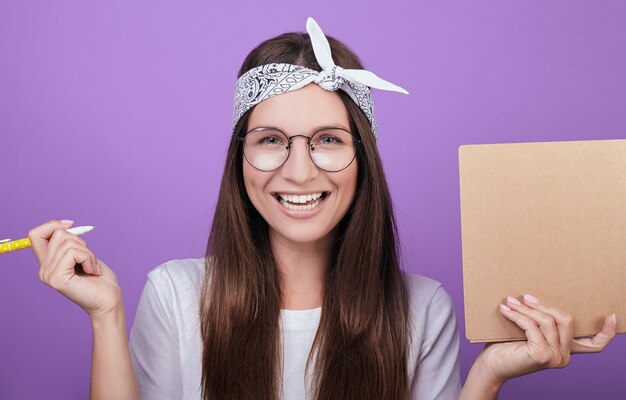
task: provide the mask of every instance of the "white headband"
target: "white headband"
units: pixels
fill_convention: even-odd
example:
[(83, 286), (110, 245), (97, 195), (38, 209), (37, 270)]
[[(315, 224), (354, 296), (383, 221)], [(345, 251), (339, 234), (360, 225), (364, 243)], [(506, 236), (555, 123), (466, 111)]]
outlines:
[(320, 72), (298, 65), (279, 63), (266, 64), (253, 68), (242, 75), (237, 81), (235, 88), (234, 110), (232, 127), (233, 131), (237, 123), (243, 114), (258, 103), (270, 97), (301, 88), (312, 82), (316, 83), (324, 89), (330, 91), (334, 91), (340, 89), (347, 93), (365, 114), (369, 121), (375, 138), (377, 138), (377, 129), (374, 114), (374, 109), (370, 87), (409, 94), (406, 90), (400, 87), (380, 78), (370, 71), (357, 69), (345, 69), (335, 64), (332, 58), (329, 42), (319, 26), (313, 18), (309, 17), (306, 24), (306, 28), (309, 35), (317, 62), (323, 68)]

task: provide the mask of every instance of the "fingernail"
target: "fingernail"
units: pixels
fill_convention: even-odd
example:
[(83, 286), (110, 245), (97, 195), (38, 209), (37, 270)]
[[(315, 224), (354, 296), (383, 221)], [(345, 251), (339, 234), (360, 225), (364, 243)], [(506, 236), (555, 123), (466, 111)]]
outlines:
[(98, 275), (102, 276), (100, 275), (102, 275), (101, 270), (101, 269), (98, 263), (96, 263), (96, 268)]
[(533, 296), (529, 294), (524, 294), (524, 298), (527, 302), (535, 304), (538, 304), (539, 302), (539, 300)]
[(616, 328), (617, 324), (616, 314), (614, 312), (611, 317), (611, 322), (614, 328)]
[(512, 304), (517, 305), (521, 305), (521, 304), (518, 300), (514, 298), (509, 296), (508, 298), (507, 296), (507, 301)]
[(72, 224), (75, 222), (72, 220), (64, 219), (60, 221), (62, 222), (60, 223), (67, 224)]
[(511, 311), (511, 309), (505, 305), (504, 304), (500, 304), (500, 308), (503, 310), (509, 312), (507, 311)]

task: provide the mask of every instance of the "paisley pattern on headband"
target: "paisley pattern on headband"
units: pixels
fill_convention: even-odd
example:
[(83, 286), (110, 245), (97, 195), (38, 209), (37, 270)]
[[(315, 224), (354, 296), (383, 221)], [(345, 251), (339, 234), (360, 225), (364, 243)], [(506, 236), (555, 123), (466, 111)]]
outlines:
[(356, 82), (346, 81), (352, 90), (352, 94), (351, 92), (344, 89), (351, 97), (360, 108), (363, 112), (369, 121), (372, 129), (373, 134), (376, 139), (378, 138), (377, 133), (377, 128), (376, 121), (374, 115), (374, 105), (370, 88), (367, 86)]
[(304, 87), (310, 83), (316, 83), (327, 91), (344, 90), (364, 113), (370, 123), (375, 138), (377, 138), (377, 132), (371, 91), (369, 87), (360, 83), (350, 81), (336, 74), (337, 67), (319, 72), (302, 66), (283, 63), (273, 63), (259, 66), (248, 71), (238, 79), (235, 88), (235, 95), (232, 131), (243, 114), (262, 101), (271, 97)]

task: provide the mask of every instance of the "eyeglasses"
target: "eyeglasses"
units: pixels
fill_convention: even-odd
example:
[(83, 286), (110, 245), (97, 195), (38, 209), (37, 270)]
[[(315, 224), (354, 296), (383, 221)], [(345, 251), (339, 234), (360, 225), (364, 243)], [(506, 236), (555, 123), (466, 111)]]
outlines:
[(349, 167), (356, 155), (356, 143), (361, 143), (350, 132), (341, 128), (327, 128), (317, 131), (310, 137), (303, 135), (288, 136), (277, 128), (258, 127), (246, 132), (239, 140), (243, 145), (244, 157), (250, 165), (259, 170), (268, 172), (280, 168), (288, 159), (294, 138), (301, 137), (305, 139), (309, 152), (310, 158), (317, 167), (328, 172), (337, 172)]

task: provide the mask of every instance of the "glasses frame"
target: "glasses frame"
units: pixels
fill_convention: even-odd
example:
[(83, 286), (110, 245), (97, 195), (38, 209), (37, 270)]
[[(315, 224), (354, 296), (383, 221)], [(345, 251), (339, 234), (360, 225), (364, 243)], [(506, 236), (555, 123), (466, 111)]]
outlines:
[[(290, 156), (293, 143), (293, 138), (300, 137), (306, 138), (306, 143), (311, 161), (317, 168), (326, 172), (339, 172), (344, 170), (350, 166), (356, 157), (357, 151), (356, 146), (361, 143), (361, 140), (357, 139), (351, 132), (345, 129), (336, 127), (325, 127), (316, 131), (310, 136), (303, 135), (301, 134), (289, 136), (283, 131), (277, 128), (271, 127), (257, 127), (247, 131), (243, 135), (238, 138), (239, 144), (244, 144), (246, 136), (251, 132), (260, 130), (269, 129), (277, 131), (287, 138), (288, 143), (286, 147), (288, 154), (284, 161), (276, 168), (268, 170), (258, 168), (249, 161), (245, 152), (245, 147), (242, 149), (243, 155), (249, 165), (258, 170), (264, 172), (270, 172), (278, 170), (286, 163)], [(312, 138), (318, 133), (322, 131), (331, 130), (341, 130), (349, 134), (353, 138), (354, 152), (354, 156), (346, 166), (338, 170), (328, 170), (320, 167), (314, 160), (311, 152), (313, 147), (311, 144)]]

